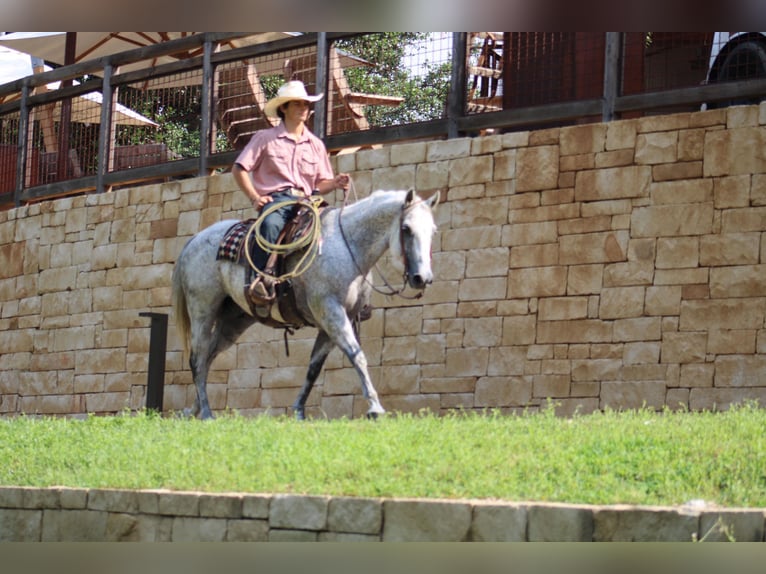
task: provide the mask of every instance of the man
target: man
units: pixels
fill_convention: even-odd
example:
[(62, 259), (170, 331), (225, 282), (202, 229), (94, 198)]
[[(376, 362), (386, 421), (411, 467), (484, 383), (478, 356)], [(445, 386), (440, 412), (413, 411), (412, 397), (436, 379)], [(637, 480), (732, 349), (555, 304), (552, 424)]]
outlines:
[[(231, 171), (238, 185), (251, 201), (254, 208), (259, 211), (273, 202), (283, 202), (317, 194), (325, 194), (338, 188), (349, 189), (349, 176), (345, 174), (334, 175), (324, 143), (307, 128), (306, 123), (310, 112), (309, 105), (321, 99), (324, 94), (308, 95), (303, 82), (291, 80), (280, 87), (276, 96), (265, 103), (264, 112), (267, 116), (281, 118), (281, 123), (274, 127), (256, 132), (236, 160)], [(292, 215), (294, 204), (288, 204), (273, 211), (261, 222), (260, 233), (265, 241), (275, 244), (280, 233)], [(253, 263), (259, 269), (264, 270), (269, 254), (258, 248), (253, 257)], [(271, 287), (267, 281), (255, 281), (252, 287), (257, 295), (263, 297), (269, 294)]]

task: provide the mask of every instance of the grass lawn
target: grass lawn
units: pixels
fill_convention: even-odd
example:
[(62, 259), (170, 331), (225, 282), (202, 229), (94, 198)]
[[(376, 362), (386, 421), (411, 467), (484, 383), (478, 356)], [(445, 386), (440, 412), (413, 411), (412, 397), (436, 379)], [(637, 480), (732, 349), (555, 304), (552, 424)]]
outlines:
[(621, 503), (677, 505), (696, 499), (728, 507), (766, 507), (766, 410), (750, 405), (718, 413), (630, 411), (597, 413), (569, 418), (556, 418), (551, 411), (521, 416), (480, 415), (432, 416), (390, 415), (378, 421), (348, 420), (297, 422), (289, 418), (225, 416), (206, 422), (144, 414), (74, 419), (23, 417), (0, 419), (0, 485), (138, 488), (166, 488), (178, 490), (293, 493), (384, 497), (473, 498), (603, 504)]

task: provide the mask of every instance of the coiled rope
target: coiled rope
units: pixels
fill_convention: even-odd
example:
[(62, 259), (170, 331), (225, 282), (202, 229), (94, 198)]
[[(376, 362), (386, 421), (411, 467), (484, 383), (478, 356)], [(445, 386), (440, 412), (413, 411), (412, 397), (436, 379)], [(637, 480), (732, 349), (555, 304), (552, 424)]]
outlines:
[[(311, 198), (301, 198), (279, 202), (273, 202), (265, 207), (246, 234), (244, 248), (247, 261), (250, 266), (258, 275), (269, 279), (275, 282), (279, 282), (299, 276), (307, 270), (313, 262), (318, 252), (314, 247), (321, 239), (321, 230), (319, 212), (319, 206), (322, 200), (316, 196)], [(308, 207), (311, 215), (311, 226), (309, 231), (294, 241), (280, 244), (267, 241), (260, 232), (261, 226), (265, 218), (273, 212), (288, 205), (302, 205)], [(252, 235), (255, 235), (256, 244), (267, 253), (271, 254), (275, 253), (284, 256), (300, 250), (305, 249), (303, 254), (296, 264), (290, 271), (278, 276), (272, 275), (256, 267), (252, 260), (250, 253), (250, 243)]]

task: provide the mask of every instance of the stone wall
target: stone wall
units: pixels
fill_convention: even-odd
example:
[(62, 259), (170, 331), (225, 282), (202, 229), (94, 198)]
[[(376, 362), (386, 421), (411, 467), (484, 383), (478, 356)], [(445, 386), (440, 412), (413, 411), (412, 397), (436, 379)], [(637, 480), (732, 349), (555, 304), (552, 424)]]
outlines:
[(764, 541), (765, 509), (726, 509), (702, 506), (658, 507), (621, 505), (603, 506), (472, 500), (391, 499), (267, 494), (176, 492), (164, 490), (120, 490), (55, 487), (49, 488), (0, 487), (0, 542), (108, 541), (173, 542), (219, 541), (370, 541), (673, 541)]
[[(507, 412), (539, 407), (552, 398), (562, 415), (604, 408), (722, 408), (744, 399), (766, 400), (766, 104), (454, 140), (399, 144), (333, 157), (336, 169), (350, 173), (361, 197), (376, 188), (415, 188), (424, 193), (442, 189), (434, 251), (435, 282), (418, 302), (376, 295), (373, 318), (362, 326), (362, 343), (385, 408), (400, 411), (500, 408)], [(149, 343), (149, 319), (138, 314), (148, 311), (169, 313), (171, 267), (184, 242), (199, 229), (227, 217), (244, 218), (253, 214), (230, 175), (218, 175), (39, 203), (0, 214), (0, 413), (60, 414), (109, 413), (144, 405)], [(214, 363), (209, 388), (213, 409), (233, 409), (247, 415), (288, 412), (303, 378), (315, 332), (305, 328), (290, 338), (290, 355), (285, 354), (282, 332), (257, 326)], [(355, 373), (335, 350), (308, 403), (310, 416), (360, 416), (366, 409)], [(171, 411), (191, 406), (195, 389), (170, 317), (164, 406)], [(392, 282), (398, 278), (387, 260), (381, 269)]]

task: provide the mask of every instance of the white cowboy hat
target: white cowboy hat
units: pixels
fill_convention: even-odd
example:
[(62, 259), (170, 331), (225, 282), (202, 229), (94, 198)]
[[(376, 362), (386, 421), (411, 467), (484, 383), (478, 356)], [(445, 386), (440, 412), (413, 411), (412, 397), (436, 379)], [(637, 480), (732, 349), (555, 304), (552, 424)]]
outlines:
[(284, 103), (295, 100), (300, 100), (310, 102), (315, 102), (321, 99), (325, 95), (321, 93), (317, 95), (311, 96), (307, 94), (304, 84), (300, 81), (294, 80), (284, 84), (279, 88), (276, 96), (268, 101), (264, 107), (264, 113), (270, 117), (277, 117), (277, 109)]

